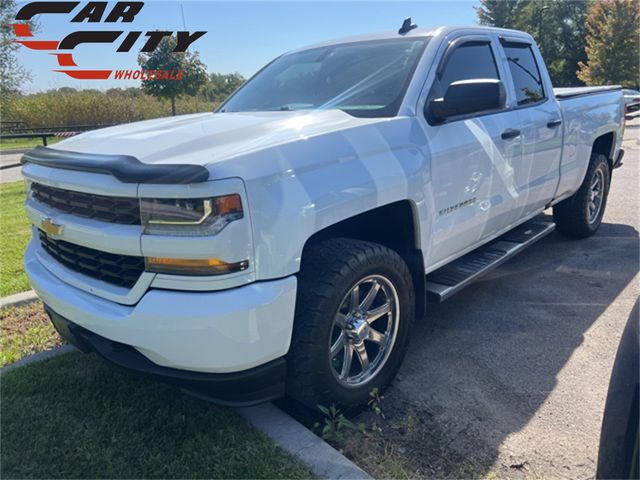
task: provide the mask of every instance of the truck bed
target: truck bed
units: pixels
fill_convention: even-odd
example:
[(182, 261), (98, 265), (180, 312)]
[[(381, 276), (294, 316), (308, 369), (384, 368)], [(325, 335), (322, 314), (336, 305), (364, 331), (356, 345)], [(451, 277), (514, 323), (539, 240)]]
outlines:
[(560, 100), (582, 96), (596, 94), (621, 89), (622, 87), (618, 85), (611, 86), (580, 87), (560, 88), (554, 88), (554, 92), (557, 99)]

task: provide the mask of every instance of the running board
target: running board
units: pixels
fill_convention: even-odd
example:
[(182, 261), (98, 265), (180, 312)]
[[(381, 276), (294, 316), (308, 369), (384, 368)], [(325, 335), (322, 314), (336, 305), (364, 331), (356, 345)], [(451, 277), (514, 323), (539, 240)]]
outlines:
[(537, 217), (519, 226), (488, 243), (442, 267), (426, 276), (426, 287), (428, 300), (433, 302), (440, 303), (447, 299), (480, 277), (501, 264), (537, 241), (543, 238), (554, 230), (556, 224)]

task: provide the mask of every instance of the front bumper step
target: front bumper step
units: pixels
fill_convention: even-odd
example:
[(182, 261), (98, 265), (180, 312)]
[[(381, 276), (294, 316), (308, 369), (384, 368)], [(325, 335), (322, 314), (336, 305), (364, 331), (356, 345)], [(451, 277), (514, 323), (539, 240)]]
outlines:
[(210, 373), (182, 370), (160, 366), (152, 362), (133, 347), (107, 339), (75, 324), (59, 315), (45, 305), (45, 309), (58, 333), (68, 342), (86, 353), (94, 351), (107, 360), (125, 369), (153, 377), (161, 381), (180, 387), (188, 393), (192, 393), (218, 404), (229, 406), (248, 406), (283, 397), (285, 393), (286, 361), (283, 357), (245, 371), (226, 373)]

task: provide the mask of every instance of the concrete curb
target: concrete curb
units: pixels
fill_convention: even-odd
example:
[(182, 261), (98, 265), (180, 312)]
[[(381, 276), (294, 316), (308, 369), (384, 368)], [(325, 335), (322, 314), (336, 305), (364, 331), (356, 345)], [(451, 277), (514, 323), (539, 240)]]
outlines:
[(34, 290), (29, 290), (29, 291), (16, 294), (1, 298), (0, 299), (0, 308), (12, 307), (16, 307), (30, 303), (38, 300), (38, 297)]
[(253, 427), (263, 432), (282, 448), (310, 467), (313, 472), (321, 478), (340, 479), (373, 479), (368, 474), (298, 422), (272, 404), (263, 404), (252, 407), (236, 409)]
[(71, 345), (63, 345), (53, 349), (40, 352), (24, 357), (16, 362), (1, 368), (0, 373), (3, 374), (16, 368), (32, 363), (38, 362), (77, 350), (76, 348)]

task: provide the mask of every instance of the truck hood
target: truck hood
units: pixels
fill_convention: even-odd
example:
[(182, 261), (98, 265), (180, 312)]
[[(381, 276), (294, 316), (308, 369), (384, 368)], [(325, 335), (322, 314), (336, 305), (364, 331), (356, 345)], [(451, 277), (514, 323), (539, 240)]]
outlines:
[(114, 154), (131, 155), (148, 164), (189, 164), (205, 166), (260, 150), (330, 132), (375, 122), (381, 119), (355, 118), (339, 110), (323, 110), (325, 111), (204, 113), (157, 119), (116, 126), (84, 133), (61, 142), (51, 148), (84, 153)]

